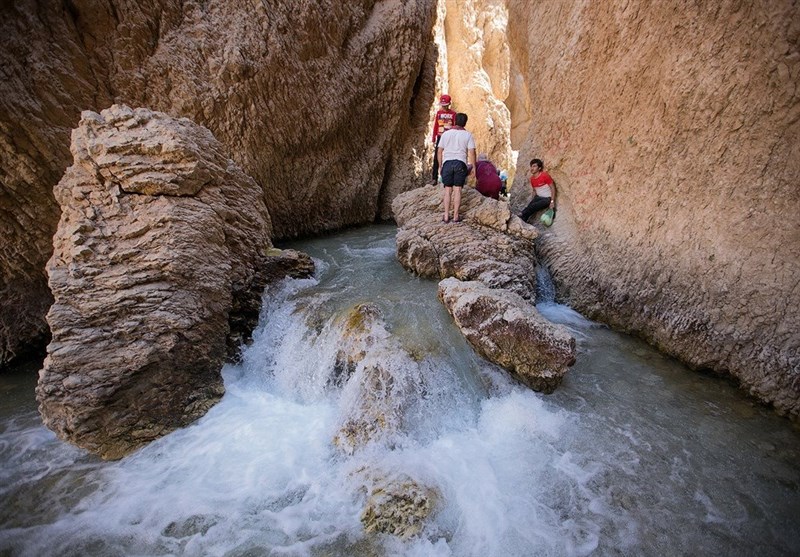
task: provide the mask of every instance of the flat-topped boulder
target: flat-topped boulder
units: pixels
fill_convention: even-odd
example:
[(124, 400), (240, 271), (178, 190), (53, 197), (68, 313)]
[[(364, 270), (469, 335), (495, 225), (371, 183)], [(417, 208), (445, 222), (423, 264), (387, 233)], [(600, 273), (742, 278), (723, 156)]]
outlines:
[(210, 131), (186, 119), (175, 119), (162, 113), (116, 105), (98, 114), (87, 110), (72, 135), (73, 163), (54, 190), (62, 213), (54, 241), (54, 253), (48, 264), (49, 284), (55, 299), (47, 317), (53, 335), (36, 391), (43, 422), (60, 437), (105, 458), (118, 458), (173, 430), (195, 421), (220, 399), (224, 391), (221, 374), (231, 324), (258, 306), (265, 283), (291, 268), (302, 270), (310, 258), (270, 252), (271, 223), (260, 187), (233, 162)]
[(397, 196), (392, 206), (398, 225), (397, 242), (397, 258), (405, 268), (423, 277), (438, 278), (455, 277), (464, 281), (479, 280), (491, 287), (511, 290), (527, 299), (534, 299), (536, 283), (536, 258), (534, 252), (534, 241), (538, 234), (535, 227), (527, 224), (509, 211), (508, 203), (485, 197), (470, 187), (463, 188), (461, 209), (462, 223), (442, 223), (442, 187), (426, 186)]
[(576, 341), (564, 327), (550, 322), (540, 315), (532, 304), (513, 292), (490, 288), (478, 281), (463, 282), (451, 277), (439, 283), (439, 297), (468, 341), (482, 356), (507, 370), (516, 378), (534, 390), (550, 394), (559, 385), (569, 366), (575, 364)]

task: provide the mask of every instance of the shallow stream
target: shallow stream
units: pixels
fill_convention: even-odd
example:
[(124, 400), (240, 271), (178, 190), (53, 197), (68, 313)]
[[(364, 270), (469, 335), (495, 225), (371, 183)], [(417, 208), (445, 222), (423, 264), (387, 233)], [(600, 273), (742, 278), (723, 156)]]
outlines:
[[(394, 226), (374, 226), (291, 245), (314, 256), (318, 272), (313, 280), (293, 281), (271, 293), (260, 324), (240, 364), (224, 367), (226, 395), (205, 417), (117, 462), (104, 462), (60, 441), (40, 423), (34, 400), (35, 373), (23, 370), (0, 377), (0, 555), (31, 556), (203, 555), (528, 557), (535, 555), (672, 555), (777, 556), (800, 555), (800, 432), (788, 422), (749, 400), (724, 380), (695, 373), (638, 341), (587, 320), (567, 307), (549, 301), (538, 305), (544, 316), (569, 328), (578, 341), (578, 359), (554, 395), (537, 394), (511, 381), (506, 373), (475, 356), (436, 297), (436, 282), (411, 276), (394, 259)], [(379, 306), (390, 334), (378, 358), (424, 388), (406, 410), (402, 428), (389, 439), (346, 456), (331, 443), (345, 414), (358, 402), (329, 377), (339, 341), (329, 318), (361, 301)], [(365, 468), (406, 476), (433, 487), (439, 495), (434, 512), (419, 535), (409, 540), (365, 534), (359, 518), (365, 503), (357, 476)]]

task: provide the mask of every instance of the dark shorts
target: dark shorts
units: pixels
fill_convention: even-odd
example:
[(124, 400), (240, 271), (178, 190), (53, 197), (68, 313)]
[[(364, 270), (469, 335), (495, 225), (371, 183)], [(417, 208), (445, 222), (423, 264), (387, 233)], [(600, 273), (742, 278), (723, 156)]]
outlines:
[(441, 177), (444, 187), (449, 187), (453, 186), (458, 187), (463, 187), (465, 184), (469, 173), (466, 163), (458, 160), (448, 160), (444, 162), (441, 171)]

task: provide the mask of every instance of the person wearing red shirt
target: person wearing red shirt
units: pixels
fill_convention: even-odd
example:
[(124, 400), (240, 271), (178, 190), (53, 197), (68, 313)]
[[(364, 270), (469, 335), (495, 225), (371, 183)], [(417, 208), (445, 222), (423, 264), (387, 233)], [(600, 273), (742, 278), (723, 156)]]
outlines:
[(440, 163), (438, 159), (438, 151), (439, 141), (443, 133), (454, 125), (456, 112), (450, 109), (451, 99), (449, 95), (445, 94), (440, 97), (440, 104), (441, 108), (437, 111), (434, 122), (432, 141), (434, 148), (434, 157), (432, 173), (432, 179), (431, 184), (436, 185), (438, 181)]
[(530, 170), (531, 174), (530, 183), (533, 190), (533, 197), (531, 201), (519, 216), (524, 222), (536, 212), (549, 207), (555, 208), (556, 191), (555, 184), (550, 176), (543, 168), (543, 161), (540, 159), (532, 159), (530, 163)]
[(483, 195), (495, 199), (499, 199), (499, 195), (502, 184), (498, 171), (494, 164), (488, 160), (488, 156), (482, 152), (478, 157), (475, 170), (476, 182), (476, 189)]

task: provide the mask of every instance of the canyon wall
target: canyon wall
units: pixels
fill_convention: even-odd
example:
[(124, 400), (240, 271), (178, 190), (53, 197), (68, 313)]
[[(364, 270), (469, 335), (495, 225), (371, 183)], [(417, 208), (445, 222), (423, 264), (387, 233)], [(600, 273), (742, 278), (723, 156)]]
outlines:
[(128, 0), (21, 0), (0, 5), (0, 182), (0, 367), (31, 344), (41, 344), (48, 331), (43, 317), (52, 301), (44, 273), (60, 211), (51, 192), (70, 162), (69, 131), (77, 125), (82, 110), (103, 110), (115, 102), (157, 110), (175, 117), (186, 117), (212, 131), (239, 165), (262, 187), (276, 239), (311, 234), (369, 222), (386, 215), (393, 195), (416, 186), (413, 151), (423, 158), (427, 113), (433, 102), (437, 51), (431, 47), (436, 0), (363, 0), (232, 1)]
[(800, 107), (800, 5), (790, 0), (633, 2), (625, 0), (533, 2), (509, 0), (508, 33), (512, 61), (508, 104), (512, 115), (511, 139), (520, 153), (511, 199), (518, 210), (528, 198), (527, 165), (534, 156), (541, 158), (559, 186), (557, 221), (541, 240), (540, 251), (550, 265), (562, 299), (585, 314), (641, 336), (694, 367), (733, 375), (747, 391), (794, 417), (800, 415)]

